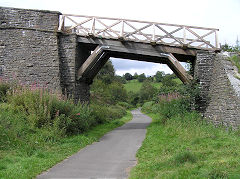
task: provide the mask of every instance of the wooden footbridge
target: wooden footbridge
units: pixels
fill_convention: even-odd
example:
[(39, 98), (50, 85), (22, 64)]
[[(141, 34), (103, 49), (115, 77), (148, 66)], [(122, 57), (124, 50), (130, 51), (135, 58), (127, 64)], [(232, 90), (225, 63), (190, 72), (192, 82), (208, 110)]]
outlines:
[(218, 34), (217, 36), (218, 29), (183, 25), (161, 23), (123, 19), (77, 15), (65, 14), (61, 16), (58, 30), (67, 33), (75, 33), (79, 36), (78, 41), (84, 43), (93, 44), (93, 52), (85, 62), (78, 70), (78, 78), (86, 77), (87, 78), (93, 78), (101, 67), (110, 56), (115, 57), (169, 64), (169, 66), (183, 82), (187, 82), (192, 77), (186, 73), (186, 72), (179, 62), (180, 61), (191, 61), (196, 54), (196, 50), (203, 50), (214, 51), (219, 50)]

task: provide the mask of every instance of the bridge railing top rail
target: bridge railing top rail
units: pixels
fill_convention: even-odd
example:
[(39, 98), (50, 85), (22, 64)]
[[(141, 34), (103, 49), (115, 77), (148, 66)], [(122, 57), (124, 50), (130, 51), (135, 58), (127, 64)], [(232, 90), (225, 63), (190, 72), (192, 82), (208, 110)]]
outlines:
[(153, 45), (159, 44), (163, 44), (173, 46), (178, 46), (188, 48), (192, 48), (210, 50), (219, 50), (218, 34), (217, 33), (219, 30), (215, 28), (210, 28), (193, 26), (172, 24), (153, 22), (133, 20), (112, 18), (91, 16), (77, 15), (67, 14), (63, 14), (60, 18), (59, 26), (58, 31), (75, 33), (81, 36), (92, 36), (98, 38), (113, 39), (117, 39), (123, 41), (131, 41), (138, 42), (149, 43)]

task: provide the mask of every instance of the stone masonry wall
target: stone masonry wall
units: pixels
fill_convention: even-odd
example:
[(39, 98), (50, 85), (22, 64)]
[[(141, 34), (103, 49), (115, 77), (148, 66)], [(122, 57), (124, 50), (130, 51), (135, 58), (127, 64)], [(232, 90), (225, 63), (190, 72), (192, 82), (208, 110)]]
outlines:
[(60, 12), (36, 10), (21, 9), (0, 7), (0, 78), (4, 78), (10, 81), (17, 80), (20, 84), (27, 85), (38, 84), (36, 85), (47, 87), (53, 90), (59, 90), (65, 93), (76, 101), (88, 101), (90, 96), (89, 89), (89, 84), (83, 81), (79, 81), (76, 79), (77, 71), (81, 65), (91, 53), (83, 47), (77, 41), (77, 36), (74, 34), (68, 35), (57, 32)]
[(59, 49), (60, 71), (60, 75), (62, 92), (68, 96), (74, 99), (75, 103), (79, 100), (83, 102), (89, 101), (90, 95), (90, 87), (88, 83), (84, 81), (81, 81), (77, 80), (77, 72), (80, 67), (84, 62), (90, 54), (90, 51), (88, 50), (82, 45), (77, 42), (77, 35), (75, 34), (66, 35), (62, 34), (59, 34)]
[(197, 54), (195, 63), (194, 68), (194, 78), (198, 80), (199, 80), (200, 87), (201, 89), (200, 93), (200, 97), (199, 101), (197, 101), (199, 108), (198, 110), (202, 113), (204, 113), (208, 105), (209, 99), (209, 91), (212, 77), (212, 73), (214, 62), (215, 56), (215, 52), (202, 51), (198, 51)]
[(8, 80), (16, 80), (20, 83), (25, 84), (32, 84), (36, 83), (41, 86), (46, 86), (52, 89), (59, 89), (60, 87), (59, 69), (58, 46), (58, 42), (56, 30), (58, 26), (60, 12), (55, 12), (47, 11), (6, 8), (0, 7), (0, 75)]
[[(232, 74), (234, 68), (230, 61), (227, 60), (222, 54), (218, 54), (214, 62), (214, 68), (213, 68), (211, 84), (209, 94), (210, 100), (209, 98), (209, 103), (204, 114), (204, 116), (209, 118), (217, 125), (232, 126), (233, 128), (237, 128), (240, 124), (240, 97), (238, 93), (235, 88), (236, 87), (240, 88), (240, 80), (236, 79), (237, 78), (233, 79), (230, 78), (234, 78)], [(235, 82), (235, 80), (237, 85), (234, 86), (233, 82)]]

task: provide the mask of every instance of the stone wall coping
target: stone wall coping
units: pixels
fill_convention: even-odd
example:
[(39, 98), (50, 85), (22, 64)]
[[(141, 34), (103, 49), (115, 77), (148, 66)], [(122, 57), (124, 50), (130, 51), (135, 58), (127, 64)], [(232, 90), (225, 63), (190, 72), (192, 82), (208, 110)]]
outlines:
[(4, 7), (0, 6), (0, 9), (4, 9), (15, 10), (19, 10), (30, 11), (37, 12), (46, 13), (50, 13), (55, 14), (62, 15), (62, 13), (58, 11), (43, 10), (35, 9), (30, 9), (18, 8), (8, 7)]

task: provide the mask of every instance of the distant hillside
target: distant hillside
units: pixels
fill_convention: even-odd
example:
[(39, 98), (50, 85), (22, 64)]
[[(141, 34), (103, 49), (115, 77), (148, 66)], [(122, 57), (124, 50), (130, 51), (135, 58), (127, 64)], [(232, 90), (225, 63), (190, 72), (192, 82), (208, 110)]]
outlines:
[[(124, 84), (124, 86), (128, 93), (130, 91), (135, 92), (139, 92), (142, 85), (143, 84), (138, 81), (138, 80), (134, 79), (136, 80), (130, 80), (126, 82), (128, 83)], [(159, 88), (163, 85), (162, 84), (161, 82), (157, 83), (158, 82), (152, 82), (153, 86), (157, 88), (157, 89), (161, 89)], [(179, 85), (180, 84), (182, 83), (180, 79), (178, 78), (172, 80), (176, 81)]]

